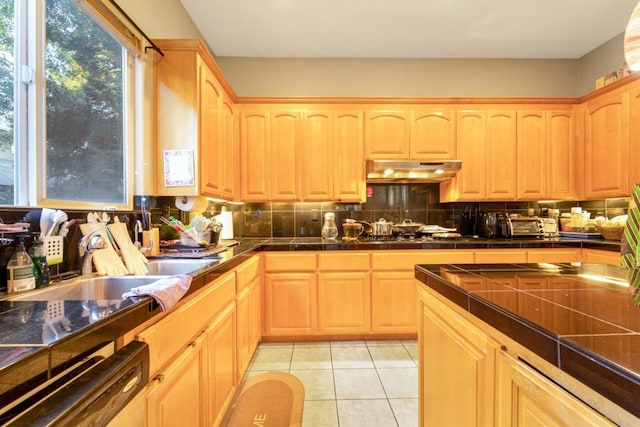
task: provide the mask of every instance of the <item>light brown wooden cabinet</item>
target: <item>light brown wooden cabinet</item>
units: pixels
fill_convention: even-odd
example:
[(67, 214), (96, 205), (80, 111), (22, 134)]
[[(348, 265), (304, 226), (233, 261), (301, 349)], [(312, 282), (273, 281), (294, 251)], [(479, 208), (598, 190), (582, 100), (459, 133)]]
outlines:
[(628, 89), (621, 88), (590, 100), (585, 104), (585, 192), (584, 197), (591, 198), (623, 197), (630, 195), (629, 160), (630, 154), (629, 137), (630, 95)]
[(408, 111), (404, 110), (373, 110), (371, 111), (365, 111), (365, 124), (364, 128), (365, 142), (365, 157), (368, 159), (380, 159), (384, 160), (397, 159), (409, 159), (409, 140), (410, 136), (409, 115)]
[(217, 425), (232, 397), (239, 380), (236, 331), (236, 271), (230, 271), (217, 278), (149, 326), (136, 335), (137, 340), (147, 342), (149, 346), (151, 383), (147, 388), (147, 418), (150, 425)]
[(592, 249), (583, 248), (581, 252), (581, 261), (587, 263), (602, 263), (611, 265), (620, 266), (620, 253), (616, 251), (612, 251)]
[(410, 141), (409, 158), (413, 160), (448, 160), (456, 158), (456, 113), (454, 109), (445, 107), (426, 107), (424, 108), (411, 110), (410, 115)]
[(496, 347), (487, 334), (448, 308), (430, 294), (419, 288), (419, 312), (420, 324), (418, 340), (419, 346), (419, 426), (451, 425), (462, 426), (493, 426), (493, 384)]
[(516, 113), (512, 110), (463, 110), (457, 112), (457, 150), (458, 156), (462, 161), (463, 167), (453, 179), (440, 184), (441, 201), (515, 200), (516, 193)]
[(206, 371), (206, 358), (205, 343), (206, 337), (204, 333), (195, 340), (159, 375), (155, 377), (147, 388), (147, 417), (148, 425), (153, 426), (171, 427), (179, 425), (186, 425), (201, 426), (206, 425), (206, 384), (202, 379)]
[(371, 287), (369, 270), (365, 271), (342, 271), (322, 272), (318, 273), (318, 334), (351, 334), (366, 333), (371, 330)]
[(364, 201), (364, 166), (362, 112), (355, 111), (309, 110), (303, 110), (303, 134), (301, 148), (301, 165), (300, 169), (301, 191), (301, 200), (306, 201), (330, 201), (328, 200), (359, 202)]
[(239, 266), (236, 270), (237, 289), (236, 302), (237, 336), (237, 343), (236, 348), (238, 381), (240, 381), (250, 362), (253, 354), (260, 340), (261, 334), (261, 307), (262, 289), (261, 284), (262, 274), (259, 255), (254, 255), (253, 257)]
[(236, 372), (236, 346), (235, 307), (233, 303), (217, 316), (205, 332), (206, 336), (206, 346), (207, 366), (204, 382), (208, 388), (207, 393), (208, 398), (206, 407), (208, 412), (206, 419), (206, 425), (219, 425), (224, 415), (224, 411), (231, 401), (235, 387), (238, 383), (238, 376)]
[(569, 394), (555, 383), (528, 366), (512, 357), (504, 351), (500, 351), (497, 358), (496, 399), (497, 425), (508, 427), (553, 426), (614, 426), (615, 424), (604, 417)]
[(578, 169), (576, 163), (577, 152), (575, 142), (574, 113), (568, 105), (566, 110), (521, 110), (517, 112), (517, 126), (516, 199), (521, 200), (540, 200), (551, 199), (570, 200), (578, 198), (578, 190), (576, 184), (576, 174)]
[[(156, 58), (154, 74), (156, 145), (156, 196), (194, 196), (203, 195), (224, 198), (230, 200), (237, 198), (235, 178), (237, 163), (234, 148), (237, 143), (233, 113), (233, 104), (222, 88), (213, 70), (215, 63), (201, 43), (192, 41), (175, 41), (167, 40), (158, 42), (166, 56)], [(184, 177), (177, 177), (172, 169), (177, 167), (182, 171), (191, 171)], [(172, 156), (177, 152), (188, 153), (188, 156)], [(179, 180), (186, 177), (193, 177), (193, 182)], [(180, 160), (167, 161), (171, 158)]]
[(256, 109), (250, 108), (242, 108), (240, 119), (241, 136), (240, 140), (242, 165), (241, 172), (241, 196), (243, 201), (295, 201), (299, 199), (298, 178), (298, 145), (300, 141), (300, 112), (283, 109), (261, 107)]

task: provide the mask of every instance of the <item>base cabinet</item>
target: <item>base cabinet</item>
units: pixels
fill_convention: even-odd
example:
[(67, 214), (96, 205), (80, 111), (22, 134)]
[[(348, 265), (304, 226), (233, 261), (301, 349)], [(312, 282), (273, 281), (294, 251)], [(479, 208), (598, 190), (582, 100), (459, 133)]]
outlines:
[(205, 384), (202, 380), (205, 370), (205, 334), (203, 334), (190, 345), (157, 376), (152, 381), (147, 390), (147, 418), (149, 426), (169, 427), (181, 425), (200, 426), (205, 426)]
[(568, 426), (613, 426), (614, 424), (578, 400), (571, 397), (557, 385), (525, 364), (516, 360), (506, 353), (501, 351), (498, 356), (497, 367), (497, 425), (507, 427)]
[(208, 387), (207, 418), (209, 424), (218, 425), (224, 415), (224, 411), (233, 396), (233, 392), (237, 383), (235, 349), (235, 305), (231, 305), (222, 313), (216, 319), (206, 331), (207, 379), (206, 383)]
[(413, 272), (391, 271), (372, 272), (372, 331), (378, 333), (415, 333), (417, 326), (417, 306), (415, 302), (417, 298)]
[(371, 328), (371, 311), (370, 280), (368, 272), (339, 272), (319, 273), (318, 278), (318, 331), (324, 334), (357, 333), (369, 332)]
[[(416, 280), (419, 295), (420, 321), (418, 340), (419, 350), (419, 426), (445, 425), (466, 426), (482, 426), (495, 425), (508, 427), (553, 426), (611, 426), (615, 424), (561, 387), (547, 376), (555, 368), (545, 361), (538, 359), (525, 349), (489, 327)], [(544, 375), (514, 355), (526, 355), (528, 361), (546, 365)]]
[(427, 293), (420, 292), (419, 365), (419, 426), (493, 426), (492, 402), (495, 350), (487, 334), (468, 322), (462, 317), (450, 312), (444, 305)]

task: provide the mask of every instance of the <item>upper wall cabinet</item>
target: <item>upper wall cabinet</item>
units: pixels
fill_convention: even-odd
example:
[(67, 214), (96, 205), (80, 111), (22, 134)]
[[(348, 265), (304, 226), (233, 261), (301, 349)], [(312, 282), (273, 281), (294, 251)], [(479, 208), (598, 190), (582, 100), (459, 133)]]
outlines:
[(457, 153), (462, 162), (462, 168), (455, 177), (442, 183), (440, 189), (441, 201), (445, 202), (454, 201), (515, 200), (516, 191), (516, 112), (509, 110), (502, 111), (494, 110), (462, 110), (457, 112)]
[(295, 201), (299, 199), (298, 180), (297, 172), (298, 168), (297, 148), (300, 140), (300, 112), (284, 109), (261, 106), (254, 108), (243, 108), (240, 120), (241, 136), (240, 140), (241, 152), (241, 197), (243, 201)]
[(628, 196), (630, 192), (629, 163), (629, 121), (630, 105), (628, 88), (622, 88), (590, 100), (586, 103), (584, 116), (585, 128), (585, 190), (585, 198), (600, 198)]
[(364, 201), (364, 162), (362, 112), (356, 111), (325, 111), (303, 110), (303, 137), (301, 159), (301, 185), (303, 201), (326, 201), (357, 202)]
[(560, 110), (546, 111), (542, 110), (526, 111), (519, 111), (517, 118), (517, 199), (524, 200), (560, 199), (565, 200), (576, 199), (577, 195), (575, 183), (576, 166), (575, 161), (576, 156), (573, 111), (569, 105), (567, 110)]
[(419, 160), (449, 160), (456, 158), (456, 113), (454, 109), (434, 108), (425, 108), (411, 111), (410, 116), (410, 159)]
[(173, 196), (192, 196), (201, 195), (221, 197), (231, 200), (237, 197), (234, 169), (238, 161), (233, 156), (237, 142), (233, 104), (223, 90), (221, 84), (212, 70), (215, 65), (203, 45), (199, 42), (176, 40), (157, 41), (166, 56), (157, 56), (154, 72), (156, 144), (156, 195)]
[(629, 163), (631, 166), (629, 170), (629, 189), (632, 189), (634, 184), (640, 183), (640, 160), (640, 83), (635, 83), (630, 86), (629, 91), (630, 112), (629, 129), (629, 148), (630, 152), (629, 159)]
[(365, 112), (365, 158), (370, 159), (432, 160), (453, 159), (456, 154), (456, 114), (454, 109), (438, 107), (417, 107), (410, 110), (378, 110)]
[(410, 131), (408, 111), (398, 110), (365, 111), (365, 154), (367, 159), (379, 159), (383, 160), (392, 159), (408, 159), (409, 155), (409, 139)]

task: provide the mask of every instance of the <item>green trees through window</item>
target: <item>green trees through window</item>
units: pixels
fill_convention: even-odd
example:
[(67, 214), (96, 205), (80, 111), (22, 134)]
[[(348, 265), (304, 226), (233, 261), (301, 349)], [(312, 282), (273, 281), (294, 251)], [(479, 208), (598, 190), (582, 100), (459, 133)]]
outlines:
[[(45, 43), (33, 39), (35, 32), (31, 27), (17, 33), (15, 22), (28, 22), (16, 16), (14, 8), (28, 3), (32, 9), (40, 2), (29, 0), (0, 0), (0, 204), (15, 204), (14, 183), (15, 153), (27, 142), (13, 135), (26, 139), (14, 119), (19, 116), (26, 117), (26, 111), (15, 111), (15, 105), (35, 111), (46, 111), (46, 118), (26, 125), (26, 132), (34, 132), (34, 126), (44, 126), (44, 141), (35, 141), (43, 154), (43, 170), (20, 171), (19, 177), (29, 175), (29, 185), (33, 186), (39, 180), (46, 183), (40, 199), (48, 199), (117, 204), (126, 203), (126, 126), (127, 50), (71, 0), (46, 0)], [(15, 102), (24, 83), (17, 82), (21, 63), (16, 64), (16, 45), (44, 51), (45, 84), (38, 87), (32, 85), (29, 90), (37, 90), (41, 93), (27, 99), (43, 100), (46, 105), (23, 105)], [(18, 12), (23, 14), (23, 7), (18, 7)]]
[(47, 198), (99, 202), (124, 203), (124, 167), (124, 115), (123, 111), (124, 89), (125, 49), (75, 5), (73, 0), (47, 0), (46, 15), (46, 60), (47, 144), (46, 148)]

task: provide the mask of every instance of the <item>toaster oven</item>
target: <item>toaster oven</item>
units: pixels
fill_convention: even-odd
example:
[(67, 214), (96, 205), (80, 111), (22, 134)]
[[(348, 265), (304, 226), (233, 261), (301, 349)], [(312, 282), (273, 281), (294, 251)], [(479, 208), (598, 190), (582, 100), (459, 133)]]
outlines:
[(537, 217), (518, 217), (516, 218), (507, 218), (507, 231), (509, 236), (514, 238), (521, 237), (543, 238), (545, 234), (545, 228), (543, 220)]

